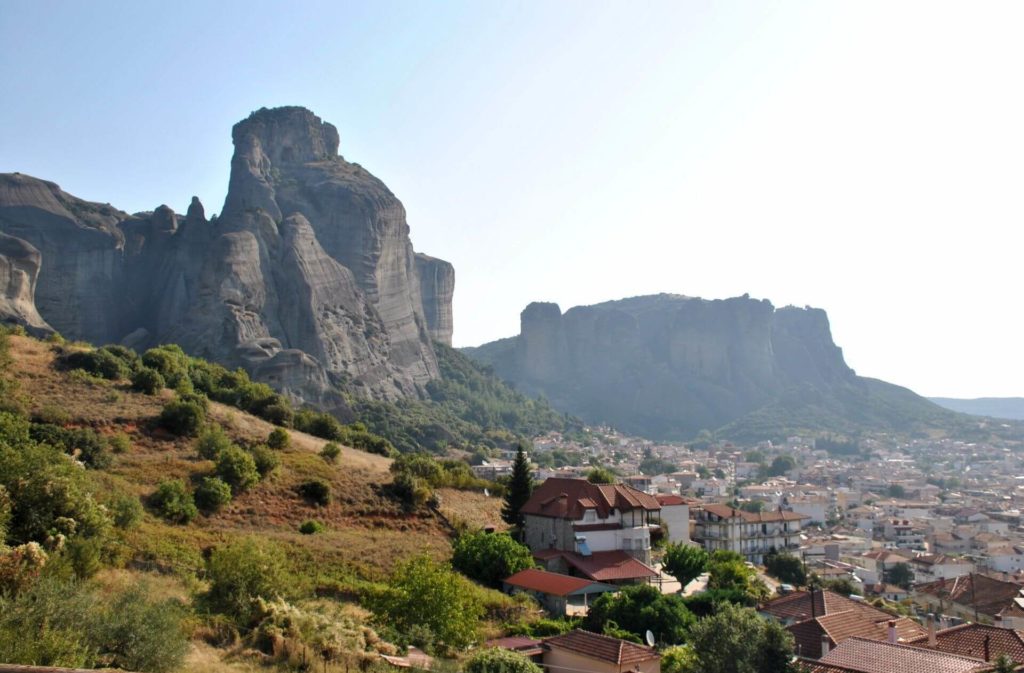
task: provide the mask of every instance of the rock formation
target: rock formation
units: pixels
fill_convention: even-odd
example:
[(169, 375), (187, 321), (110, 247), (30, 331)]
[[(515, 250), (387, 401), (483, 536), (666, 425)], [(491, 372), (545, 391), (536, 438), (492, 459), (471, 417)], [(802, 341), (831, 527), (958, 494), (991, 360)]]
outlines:
[(68, 337), (99, 343), (122, 342), (139, 349), (160, 343), (179, 343), (186, 351), (232, 366), (245, 366), (254, 376), (302, 400), (328, 407), (342, 405), (338, 389), (384, 399), (421, 395), (425, 384), (439, 374), (431, 339), (451, 343), (454, 273), (449, 263), (413, 253), (403, 205), (378, 178), (338, 155), (338, 130), (301, 107), (262, 109), (234, 126), (230, 188), (220, 218), (207, 220), (202, 204), (195, 197), (183, 218), (166, 206), (133, 215), (68, 195), (53, 183), (18, 174), (0, 174), (0, 320), (19, 322), (37, 330), (56, 329)]
[[(496, 372), (528, 394), (546, 396), (554, 406), (595, 423), (607, 423), (628, 432), (653, 438), (688, 439), (703, 429), (714, 430), (758, 418), (758, 414), (770, 409), (770, 421), (784, 428), (841, 431), (851, 426), (851, 417), (885, 426), (937, 412), (937, 408), (907, 390), (858, 376), (845, 363), (841, 349), (834, 344), (825, 312), (819, 309), (788, 307), (777, 309), (769, 302), (745, 296), (717, 301), (663, 294), (573, 308), (563, 314), (556, 304), (532, 303), (521, 314), (521, 335), (463, 351), (475, 359), (493, 366)], [(885, 405), (885, 400), (897, 400), (902, 407), (891, 419), (869, 407)], [(767, 429), (763, 435), (754, 434), (744, 439), (761, 439), (773, 436)]]

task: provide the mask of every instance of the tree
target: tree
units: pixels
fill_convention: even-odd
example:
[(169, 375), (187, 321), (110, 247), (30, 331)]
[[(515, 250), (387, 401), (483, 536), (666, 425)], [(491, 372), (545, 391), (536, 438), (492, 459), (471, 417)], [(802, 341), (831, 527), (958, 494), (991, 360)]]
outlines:
[(785, 583), (800, 586), (806, 584), (807, 578), (804, 566), (800, 559), (789, 553), (779, 553), (773, 551), (765, 556), (764, 562), (767, 573)]
[(704, 673), (788, 673), (797, 671), (791, 661), (793, 654), (793, 637), (780, 623), (760, 617), (753, 609), (722, 603), (715, 613), (701, 620), (691, 629), (689, 642), (698, 664), (695, 669)]
[(681, 543), (671, 543), (666, 548), (663, 565), (667, 573), (676, 578), (684, 587), (705, 571), (709, 557), (707, 553), (702, 547), (694, 545), (688, 545)]
[(196, 489), (194, 498), (198, 508), (208, 514), (214, 513), (218, 511), (227, 504), (231, 502), (232, 494), (230, 486), (218, 477), (204, 477), (199, 487)]
[(891, 584), (898, 586), (905, 589), (909, 589), (913, 581), (913, 572), (907, 563), (897, 563), (891, 568), (885, 570), (883, 574), (885, 582)]
[(731, 592), (740, 593), (754, 599), (766, 598), (769, 591), (762, 581), (758, 579), (754, 569), (746, 565), (744, 557), (736, 552), (724, 550), (717, 550), (710, 555), (707, 569), (709, 576), (708, 589), (719, 590), (727, 594)]
[(697, 658), (695, 653), (692, 648), (681, 646), (672, 646), (666, 648), (661, 651), (661, 669), (662, 673), (699, 673)]
[(185, 524), (191, 521), (198, 513), (193, 497), (182, 480), (169, 480), (160, 483), (151, 500), (153, 507), (160, 516), (175, 523)]
[(416, 557), (398, 565), (387, 588), (371, 596), (368, 604), (381, 623), (393, 627), (400, 633), (407, 634), (410, 630), (429, 631), (436, 643), (453, 650), (463, 649), (475, 642), (477, 624), (484, 614), (484, 609), (476, 594), (467, 588), (467, 581), (452, 571), (448, 564), (439, 564), (426, 555)]
[(905, 489), (902, 485), (898, 484), (890, 484), (887, 490), (888, 497), (894, 498), (901, 499), (906, 497), (906, 493)]
[(455, 541), (452, 562), (453, 567), (474, 580), (493, 587), (499, 587), (502, 580), (517, 572), (534, 566), (532, 555), (528, 547), (515, 541), (508, 534), (479, 532), (464, 533)]
[(780, 455), (774, 459), (768, 469), (768, 476), (779, 476), (788, 472), (796, 467), (796, 461), (791, 455)]
[(1017, 663), (1004, 653), (995, 660), (992, 673), (1014, 673), (1017, 669)]
[(289, 593), (291, 581), (282, 549), (253, 537), (248, 537), (213, 550), (207, 565), (210, 587), (204, 599), (213, 610), (235, 618), (240, 625), (248, 625), (253, 615), (257, 598), (271, 599)]
[(596, 467), (587, 472), (587, 479), (590, 483), (599, 484), (614, 484), (616, 481), (616, 476), (612, 471), (604, 467)]
[(468, 661), (463, 669), (465, 673), (542, 673), (542, 669), (523, 655), (507, 649), (493, 647), (477, 651)]
[(270, 432), (267, 440), (267, 444), (271, 449), (282, 450), (287, 448), (290, 446), (291, 438), (289, 433), (284, 428), (276, 428)]
[(153, 369), (147, 367), (143, 367), (133, 375), (131, 381), (133, 390), (145, 393), (151, 395), (158, 393), (164, 387), (165, 382), (160, 373)]
[(642, 638), (647, 630), (651, 630), (661, 644), (678, 644), (684, 642), (689, 628), (695, 621), (693, 614), (688, 610), (680, 596), (672, 594), (664, 594), (655, 586), (644, 584), (627, 586), (617, 594), (603, 594), (594, 601), (584, 623), (587, 629), (598, 633), (605, 632), (610, 625), (614, 628), (620, 628), (632, 634), (637, 638)]
[(236, 446), (232, 445), (225, 450), (221, 451), (217, 459), (216, 468), (216, 474), (231, 487), (234, 493), (245, 491), (259, 481), (259, 473), (254, 458), (248, 453)]
[(524, 524), (521, 510), (531, 496), (534, 486), (529, 462), (526, 455), (524, 445), (520, 442), (517, 452), (509, 482), (506, 491), (502, 513), (503, 520), (510, 525), (520, 527)]

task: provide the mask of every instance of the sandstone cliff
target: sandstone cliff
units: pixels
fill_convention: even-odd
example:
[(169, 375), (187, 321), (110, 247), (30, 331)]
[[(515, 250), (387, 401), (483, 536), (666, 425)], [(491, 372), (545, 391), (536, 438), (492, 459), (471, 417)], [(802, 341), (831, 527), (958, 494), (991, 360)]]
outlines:
[(382, 399), (423, 395), (425, 384), (439, 375), (432, 339), (451, 342), (452, 265), (413, 252), (403, 206), (383, 183), (358, 165), (340, 158), (338, 129), (301, 107), (259, 110), (234, 126), (229, 190), (220, 218), (210, 221), (195, 197), (183, 217), (163, 205), (151, 212), (129, 215), (110, 206), (76, 199), (52, 183), (16, 173), (0, 177), (0, 320), (20, 322), (39, 332), (52, 328), (69, 337), (99, 343), (122, 342), (137, 348), (175, 341), (189, 352), (232, 366), (245, 366), (253, 375), (302, 400), (329, 407), (342, 405), (339, 389)]
[[(787, 307), (776, 309), (770, 302), (746, 297), (712, 300), (662, 294), (573, 308), (563, 314), (556, 304), (532, 303), (521, 314), (521, 335), (465, 350), (468, 355), (493, 367), (498, 374), (529, 394), (546, 396), (554, 406), (596, 423), (608, 423), (628, 432), (656, 438), (689, 438), (701, 431), (727, 428), (741, 435), (766, 410), (778, 431), (803, 429), (840, 431), (877, 422), (882, 428), (941, 412), (909, 391), (857, 376), (845, 363), (841, 349), (834, 344), (825, 312), (819, 309)], [(772, 438), (772, 429), (762, 428), (744, 439)], [(900, 408), (889, 414), (886, 403), (896, 398)]]

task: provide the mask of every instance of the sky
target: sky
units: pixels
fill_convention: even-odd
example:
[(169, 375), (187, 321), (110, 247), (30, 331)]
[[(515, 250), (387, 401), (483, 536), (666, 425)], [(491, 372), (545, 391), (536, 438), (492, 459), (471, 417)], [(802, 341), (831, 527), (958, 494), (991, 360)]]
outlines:
[(228, 183), (231, 126), (261, 106), (304, 105), (340, 129), (342, 155), (380, 177), (405, 204), (416, 250), (451, 261), (456, 268), (455, 345), (474, 345), (518, 333), (520, 312), (530, 301), (553, 301), (568, 307), (663, 291), (715, 299), (743, 295), (827, 309), (835, 340), (856, 372), (937, 397), (1024, 396), (1021, 283), (1024, 165), (1024, 2), (701, 2), (499, 1), (93, 2), (0, 0), (0, 172), (18, 171), (53, 181), (74, 195), (136, 213), (165, 203), (181, 213), (196, 194), (211, 214), (220, 210)]

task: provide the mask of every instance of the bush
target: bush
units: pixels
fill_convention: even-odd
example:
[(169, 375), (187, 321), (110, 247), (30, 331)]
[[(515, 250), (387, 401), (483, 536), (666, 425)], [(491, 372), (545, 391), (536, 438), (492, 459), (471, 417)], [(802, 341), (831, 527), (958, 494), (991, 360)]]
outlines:
[(183, 626), (184, 611), (177, 600), (154, 600), (149, 598), (149, 588), (144, 584), (132, 586), (110, 600), (101, 601), (105, 608), (98, 616), (90, 630), (101, 644), (103, 652), (109, 660), (109, 664), (125, 670), (165, 673), (175, 670), (180, 666), (188, 649), (188, 638)]
[(128, 452), (132, 446), (130, 437), (125, 432), (119, 432), (109, 438), (108, 441), (110, 447), (114, 453), (122, 454)]
[(491, 534), (481, 531), (472, 533), (464, 533), (455, 541), (452, 562), (454, 568), (474, 580), (493, 587), (499, 587), (502, 580), (522, 570), (534, 567), (533, 557), (528, 547), (517, 542), (509, 535), (504, 533)]
[(323, 524), (317, 521), (312, 520), (304, 521), (299, 528), (299, 532), (305, 535), (310, 535), (322, 532), (325, 528)]
[(249, 449), (249, 453), (253, 457), (257, 471), (262, 479), (275, 470), (280, 465), (280, 459), (277, 454), (264, 445), (255, 445)]
[(166, 385), (163, 376), (157, 371), (148, 367), (141, 367), (132, 377), (131, 382), (133, 390), (150, 395), (158, 394)]
[(195, 518), (198, 513), (193, 496), (188, 490), (184, 482), (180, 480), (169, 480), (161, 482), (152, 498), (152, 504), (156, 513), (166, 520), (176, 523), (185, 524)]
[(288, 448), (290, 445), (291, 438), (288, 432), (282, 428), (276, 428), (268, 435), (267, 444), (271, 449), (282, 450)]
[(298, 487), (298, 491), (301, 496), (308, 501), (319, 506), (325, 506), (329, 504), (331, 499), (330, 485), (322, 480), (316, 479), (307, 481), (302, 484)]
[(289, 427), (292, 424), (294, 413), (290, 407), (282, 401), (267, 405), (258, 412), (260, 417), (276, 425)]
[(404, 471), (395, 475), (389, 489), (393, 497), (399, 501), (407, 511), (412, 511), (428, 503), (433, 497), (432, 490), (425, 481), (414, 476), (410, 473)]
[(58, 361), (61, 367), (68, 370), (78, 369), (103, 379), (116, 380), (127, 378), (131, 373), (131, 369), (123, 360), (106, 350), (101, 349), (92, 351), (71, 351), (62, 356)]
[(234, 493), (245, 491), (257, 483), (260, 477), (255, 461), (251, 455), (236, 446), (232, 445), (220, 453), (217, 459), (216, 474), (229, 485)]
[(200, 485), (195, 491), (195, 500), (197, 507), (207, 514), (215, 513), (232, 501), (231, 487), (218, 477), (204, 477)]
[(257, 598), (271, 599), (277, 597), (286, 597), (290, 593), (291, 579), (286, 569), (286, 559), (280, 548), (251, 537), (227, 545), (213, 551), (207, 565), (210, 588), (205, 597), (206, 602), (213, 610), (233, 617), (240, 625), (249, 626), (255, 611)]
[(164, 345), (146, 351), (142, 357), (142, 365), (156, 371), (162, 376), (168, 387), (177, 388), (183, 381), (188, 379), (189, 369), (189, 359), (178, 345)]
[(321, 448), (320, 454), (327, 462), (336, 463), (341, 454), (341, 448), (336, 442), (328, 442)]
[(465, 673), (541, 673), (542, 669), (536, 664), (522, 654), (506, 649), (495, 647), (478, 650), (470, 658), (463, 669)]
[(160, 424), (169, 431), (179, 436), (196, 436), (205, 422), (206, 412), (202, 405), (192, 400), (178, 399), (168, 403), (163, 409), (159, 418)]
[(220, 426), (216, 424), (211, 424), (202, 430), (195, 444), (196, 451), (201, 458), (208, 460), (216, 460), (222, 452), (232, 446), (231, 441)]
[(109, 506), (109, 510), (115, 524), (118, 528), (125, 529), (130, 529), (136, 527), (141, 520), (143, 513), (143, 508), (138, 498), (127, 494), (123, 494), (114, 498)]

